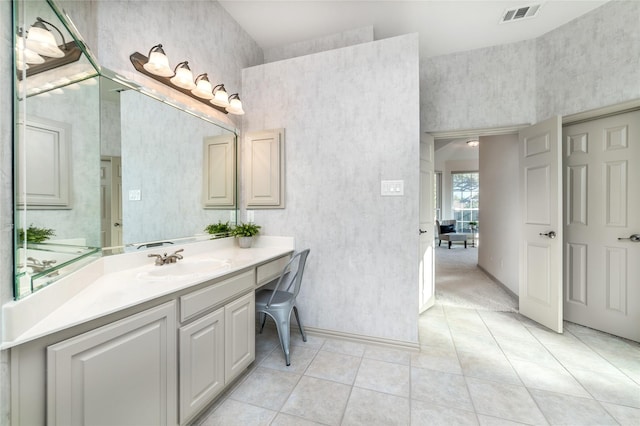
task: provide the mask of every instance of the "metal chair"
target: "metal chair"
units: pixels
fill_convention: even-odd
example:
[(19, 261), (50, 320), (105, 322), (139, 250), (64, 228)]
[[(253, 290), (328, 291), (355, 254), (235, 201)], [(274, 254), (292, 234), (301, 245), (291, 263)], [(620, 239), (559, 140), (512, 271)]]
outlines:
[(287, 367), (290, 365), (290, 353), (289, 349), (290, 337), (290, 317), (293, 309), (304, 343), (307, 341), (303, 326), (300, 320), (296, 304), (296, 298), (299, 292), (305, 265), (310, 248), (295, 254), (283, 269), (274, 289), (259, 290), (256, 294), (255, 307), (261, 319), (261, 324), (260, 333), (262, 333), (266, 320), (267, 315), (275, 321), (281, 344), (284, 353)]

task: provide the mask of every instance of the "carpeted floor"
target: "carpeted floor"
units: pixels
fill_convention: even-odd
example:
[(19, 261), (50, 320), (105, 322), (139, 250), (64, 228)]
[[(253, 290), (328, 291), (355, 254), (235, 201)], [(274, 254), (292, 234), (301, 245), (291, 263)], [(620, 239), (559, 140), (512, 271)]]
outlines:
[(443, 305), (490, 311), (497, 311), (518, 312), (518, 301), (497, 284), (477, 267), (477, 258), (478, 248), (471, 247), (464, 249), (462, 245), (454, 245), (450, 250), (444, 246), (440, 247), (435, 246), (436, 303)]

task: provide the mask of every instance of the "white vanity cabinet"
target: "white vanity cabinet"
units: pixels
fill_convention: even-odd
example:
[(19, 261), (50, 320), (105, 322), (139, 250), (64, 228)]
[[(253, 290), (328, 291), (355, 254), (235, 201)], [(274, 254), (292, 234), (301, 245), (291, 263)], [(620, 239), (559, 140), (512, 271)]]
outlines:
[(144, 424), (171, 425), (176, 423), (176, 313), (175, 302), (172, 301), (51, 346), (47, 350), (47, 425), (140, 425)]
[[(179, 331), (179, 372), (180, 424), (190, 420), (203, 408), (211, 402), (218, 394), (255, 360), (255, 295), (253, 290), (255, 281), (255, 273), (253, 269), (223, 281), (185, 295), (180, 298), (181, 314), (184, 324)], [(206, 314), (193, 321), (191, 319), (204, 313)]]

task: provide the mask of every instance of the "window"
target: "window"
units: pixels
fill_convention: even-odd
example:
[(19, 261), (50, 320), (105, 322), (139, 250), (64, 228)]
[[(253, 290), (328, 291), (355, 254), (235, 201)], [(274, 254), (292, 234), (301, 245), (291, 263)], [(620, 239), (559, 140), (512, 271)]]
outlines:
[(456, 231), (471, 233), (471, 228), (468, 222), (479, 222), (479, 172), (463, 172), (461, 173), (452, 173), (452, 207), (454, 218), (456, 221)]
[(436, 170), (435, 174), (434, 185), (434, 203), (435, 209), (434, 214), (435, 220), (441, 220), (442, 202), (442, 172)]

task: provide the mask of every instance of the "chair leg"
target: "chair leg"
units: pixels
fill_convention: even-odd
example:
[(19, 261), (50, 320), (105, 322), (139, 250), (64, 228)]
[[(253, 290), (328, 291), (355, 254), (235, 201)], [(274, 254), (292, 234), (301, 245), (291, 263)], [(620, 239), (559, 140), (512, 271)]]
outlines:
[(449, 240), (448, 243), (448, 249), (451, 249), (452, 243), (453, 242)]
[(441, 245), (442, 240), (439, 240), (438, 246), (440, 247)]
[(266, 319), (267, 315), (263, 312), (260, 313), (261, 319), (261, 325), (259, 333), (262, 334), (266, 321)]
[(302, 336), (304, 342), (308, 341), (307, 340), (306, 335), (304, 331), (303, 326), (300, 320), (297, 307), (295, 305), (293, 308), (297, 323), (298, 323), (299, 329)]
[(285, 357), (286, 365), (290, 367), (290, 327), (289, 318), (281, 320), (276, 320), (276, 325), (279, 336), (280, 341)]

